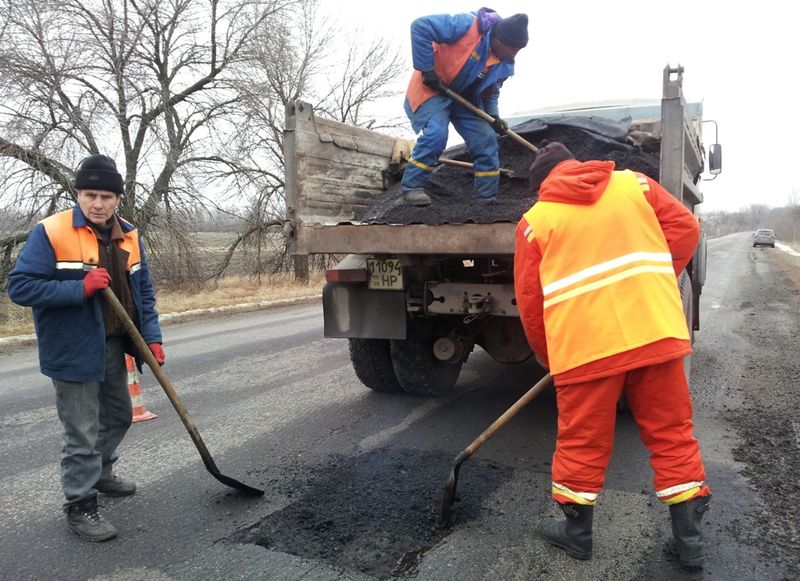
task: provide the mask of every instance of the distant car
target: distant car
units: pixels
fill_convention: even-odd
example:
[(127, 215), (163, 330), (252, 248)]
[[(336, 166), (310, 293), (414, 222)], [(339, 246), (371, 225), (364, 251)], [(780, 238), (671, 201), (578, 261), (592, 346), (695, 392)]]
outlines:
[(776, 239), (774, 231), (771, 229), (759, 229), (754, 233), (753, 240), (753, 247), (762, 246), (760, 245), (773, 247), (774, 249)]

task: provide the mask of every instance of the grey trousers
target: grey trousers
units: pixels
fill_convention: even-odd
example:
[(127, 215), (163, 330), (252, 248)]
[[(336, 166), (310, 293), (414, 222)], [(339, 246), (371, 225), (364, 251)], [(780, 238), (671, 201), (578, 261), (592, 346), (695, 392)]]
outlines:
[(63, 441), (60, 472), (63, 491), (66, 499), (64, 509), (97, 494), (94, 487), (98, 480), (110, 478), (113, 463), (118, 459), (117, 449), (132, 423), (132, 409), (122, 337), (110, 337), (106, 343), (105, 380), (101, 382), (74, 382), (53, 379), (58, 414), (63, 426)]

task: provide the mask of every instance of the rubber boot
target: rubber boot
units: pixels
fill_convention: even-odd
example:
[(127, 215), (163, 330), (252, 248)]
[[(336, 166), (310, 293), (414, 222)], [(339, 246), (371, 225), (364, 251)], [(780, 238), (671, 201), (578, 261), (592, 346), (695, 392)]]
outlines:
[(85, 540), (95, 542), (100, 542), (112, 539), (117, 535), (116, 529), (98, 513), (97, 501), (96, 496), (92, 496), (78, 503), (70, 505), (66, 510), (67, 529), (76, 534)]
[(593, 505), (564, 504), (559, 506), (566, 516), (566, 520), (552, 519), (546, 519), (541, 522), (538, 528), (539, 534), (552, 545), (562, 548), (570, 556), (577, 559), (586, 560), (591, 558), (592, 550), (592, 539)]
[(704, 545), (701, 523), (704, 514), (708, 509), (711, 496), (707, 495), (669, 506), (673, 534), (680, 564), (685, 568), (690, 569), (702, 568), (705, 556)]
[(431, 198), (425, 193), (423, 189), (419, 188), (417, 189), (410, 189), (403, 193), (403, 201), (407, 204), (422, 207), (429, 206), (431, 203)]

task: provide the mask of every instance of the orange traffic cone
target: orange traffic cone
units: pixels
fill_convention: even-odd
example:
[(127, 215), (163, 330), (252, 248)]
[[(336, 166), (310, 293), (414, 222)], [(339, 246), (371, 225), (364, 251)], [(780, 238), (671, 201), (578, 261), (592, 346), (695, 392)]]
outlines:
[(144, 400), (141, 391), (141, 386), (139, 382), (135, 364), (135, 359), (129, 355), (125, 355), (128, 374), (128, 381), (129, 389), (133, 410), (133, 423), (154, 419), (157, 415), (147, 410), (144, 404)]

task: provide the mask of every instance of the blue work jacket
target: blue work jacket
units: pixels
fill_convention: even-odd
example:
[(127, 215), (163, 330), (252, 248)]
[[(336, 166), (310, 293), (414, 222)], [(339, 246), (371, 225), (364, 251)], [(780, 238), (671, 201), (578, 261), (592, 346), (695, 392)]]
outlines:
[[(67, 381), (104, 381), (106, 340), (99, 292), (89, 299), (84, 299), (83, 279), (88, 271), (97, 267), (97, 238), (78, 206), (44, 220), (34, 227), (20, 253), (8, 280), (8, 295), (16, 304), (32, 307), (38, 344), (41, 373), (52, 378)], [(134, 245), (135, 262), (126, 266), (126, 273), (138, 316), (139, 329), (146, 343), (162, 342), (155, 301), (155, 294), (140, 237), (134, 226), (124, 220), (117, 218), (127, 242)], [(65, 221), (69, 219), (71, 213), (71, 230)], [(141, 359), (137, 356), (137, 365), (141, 368)], [(51, 240), (51, 235), (60, 238)]]

